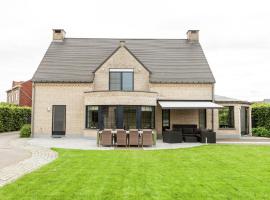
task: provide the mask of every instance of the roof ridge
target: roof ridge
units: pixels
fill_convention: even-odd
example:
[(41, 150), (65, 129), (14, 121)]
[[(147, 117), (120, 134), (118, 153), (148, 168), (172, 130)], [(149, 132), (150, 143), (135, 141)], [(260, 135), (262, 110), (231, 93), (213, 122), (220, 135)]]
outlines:
[(104, 39), (117, 40), (121, 40), (119, 39), (124, 40), (186, 40), (188, 39), (174, 38), (119, 38), (121, 37), (117, 38), (95, 38), (97, 37), (89, 38), (83, 37), (77, 38), (71, 37), (67, 37), (64, 39)]

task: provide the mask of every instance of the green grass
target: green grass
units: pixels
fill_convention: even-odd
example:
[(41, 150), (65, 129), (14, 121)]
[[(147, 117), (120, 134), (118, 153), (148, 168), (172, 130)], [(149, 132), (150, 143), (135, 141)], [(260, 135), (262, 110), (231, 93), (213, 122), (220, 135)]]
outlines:
[(227, 199), (270, 199), (270, 146), (212, 145), (198, 147), (185, 149), (152, 151), (132, 150), (91, 151), (56, 149), (59, 154), (59, 158), (53, 162), (32, 173), (25, 176), (15, 182), (5, 186), (0, 189), (0, 200), (17, 199), (24, 200), (35, 199), (39, 200), (46, 199), (72, 200), (81, 199), (113, 200), (124, 199), (134, 199), (138, 200), (151, 199)]

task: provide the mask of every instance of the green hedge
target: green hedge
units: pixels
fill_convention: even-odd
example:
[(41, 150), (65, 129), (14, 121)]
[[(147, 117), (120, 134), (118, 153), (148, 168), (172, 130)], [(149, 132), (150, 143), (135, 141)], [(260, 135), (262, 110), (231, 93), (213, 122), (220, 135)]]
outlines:
[(266, 137), (270, 137), (270, 130), (267, 129), (263, 127), (259, 127), (257, 128), (253, 128), (252, 130), (252, 134), (255, 136)]
[(253, 126), (254, 128), (263, 127), (269, 130), (270, 130), (270, 104), (268, 103), (257, 103), (252, 105), (252, 118)]
[(31, 115), (31, 108), (27, 107), (21, 107), (4, 103), (0, 103), (0, 132), (2, 132), (15, 131), (20, 130), (23, 125), (26, 124), (30, 123)]

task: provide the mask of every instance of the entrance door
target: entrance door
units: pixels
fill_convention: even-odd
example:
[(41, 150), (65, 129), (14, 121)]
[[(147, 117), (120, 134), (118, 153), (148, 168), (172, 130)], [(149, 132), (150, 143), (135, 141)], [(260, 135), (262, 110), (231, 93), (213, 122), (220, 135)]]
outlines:
[(244, 135), (250, 134), (249, 133), (249, 119), (248, 115), (249, 117), (248, 107), (246, 107), (242, 106), (241, 109), (241, 134)]
[(66, 106), (64, 105), (55, 105), (53, 106), (52, 119), (52, 135), (65, 135), (66, 129)]

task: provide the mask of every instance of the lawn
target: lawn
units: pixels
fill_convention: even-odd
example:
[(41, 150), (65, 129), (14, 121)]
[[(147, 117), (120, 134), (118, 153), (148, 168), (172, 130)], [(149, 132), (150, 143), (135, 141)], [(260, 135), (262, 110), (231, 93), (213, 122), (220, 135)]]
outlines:
[(25, 176), (13, 183), (5, 186), (0, 189), (0, 200), (11, 199), (35, 199), (39, 200), (46, 199), (72, 200), (81, 199), (113, 200), (124, 199), (134, 199), (138, 200), (151, 199), (241, 199), (270, 199), (270, 146), (218, 145), (209, 145), (192, 148), (184, 149), (151, 151), (133, 150), (93, 151), (55, 149), (59, 154), (59, 158), (53, 162), (32, 173)]

